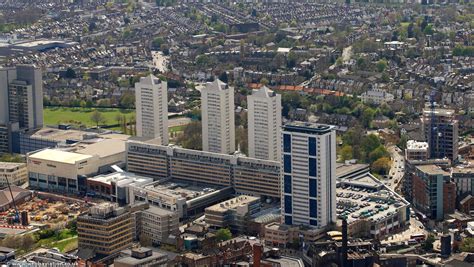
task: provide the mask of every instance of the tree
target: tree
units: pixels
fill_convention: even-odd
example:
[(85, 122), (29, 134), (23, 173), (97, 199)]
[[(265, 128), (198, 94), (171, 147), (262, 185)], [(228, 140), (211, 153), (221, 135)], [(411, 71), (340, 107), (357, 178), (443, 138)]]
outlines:
[(410, 23), (407, 28), (407, 36), (408, 38), (412, 38), (415, 37), (414, 27), (414, 23)]
[(142, 233), (139, 237), (139, 241), (140, 245), (144, 247), (148, 247), (152, 246), (152, 241), (150, 237), (148, 236), (150, 235), (144, 234)]
[(161, 45), (165, 43), (164, 39), (161, 37), (157, 37), (153, 39), (152, 43), (152, 47), (156, 49), (160, 49)]
[(369, 107), (366, 107), (363, 111), (361, 116), (360, 119), (365, 127), (369, 128), (373, 119), (375, 115), (375, 110)]
[(120, 126), (122, 122), (123, 119), (122, 115), (118, 113), (118, 114), (115, 115), (115, 120), (116, 120), (118, 125)]
[(187, 149), (202, 150), (202, 129), (201, 122), (199, 121), (193, 121), (187, 125), (186, 126), (183, 131), (182, 135), (181, 135), (176, 139), (176, 143)]
[(240, 150), (243, 154), (248, 155), (248, 134), (246, 129), (242, 127), (237, 127), (235, 130), (236, 143)]
[(97, 106), (102, 107), (109, 107), (111, 106), (111, 102), (110, 99), (106, 98), (98, 100), (97, 105)]
[(431, 233), (424, 242), (422, 246), (422, 247), (425, 251), (430, 252), (433, 250), (433, 244), (435, 240), (435, 238)]
[(460, 247), (461, 251), (466, 252), (474, 253), (474, 238), (464, 238)]
[(342, 161), (344, 161), (348, 160), (353, 159), (353, 151), (352, 146), (348, 145), (344, 145), (341, 150), (340, 153), (340, 157)]
[(309, 105), (310, 104), (309, 100), (301, 95), (297, 92), (292, 91), (290, 92), (283, 92), (282, 95), (282, 105), (283, 103), (282, 112), (283, 116), (288, 116), (289, 111), (298, 108), (302, 108), (306, 109)]
[(106, 120), (103, 114), (97, 110), (95, 109), (91, 115), (90, 119), (95, 123), (98, 129), (100, 123), (105, 123)]
[(68, 222), (66, 227), (72, 232), (72, 234), (76, 235), (77, 233), (77, 219), (73, 219)]
[(356, 146), (354, 145), (360, 146), (361, 143), (365, 133), (363, 128), (359, 125), (356, 125), (356, 126), (349, 130), (342, 136), (342, 140), (345, 145), (347, 145)]
[(380, 146), (381, 144), (379, 137), (373, 134), (369, 134), (363, 138), (361, 145), (362, 150), (367, 153), (369, 153), (371, 152)]
[(123, 31), (122, 36), (122, 38), (125, 39), (127, 39), (131, 37), (132, 33), (130, 29), (131, 28), (127, 28)]
[(400, 139), (398, 143), (397, 144), (397, 145), (400, 149), (405, 150), (406, 148), (407, 143), (408, 139), (408, 136), (406, 134), (402, 134)]
[(388, 174), (390, 169), (391, 163), (390, 159), (386, 157), (381, 157), (383, 158), (380, 158), (371, 164), (371, 170), (375, 173), (382, 175), (384, 175)]
[(297, 60), (297, 55), (292, 51), (290, 51), (289, 55), (288, 53), (287, 62), (287, 66), (288, 68), (292, 68), (296, 66)]
[(433, 35), (434, 31), (432, 25), (430, 24), (428, 25), (424, 28), (423, 33), (426, 35)]
[(225, 71), (221, 73), (218, 78), (220, 78), (218, 79), (225, 83), (228, 83), (228, 76), (226, 71)]
[(79, 106), (84, 109), (84, 107), (85, 109), (87, 104), (86, 101), (82, 100), (81, 100)]
[(23, 236), (15, 235), (10, 235), (6, 236), (3, 240), (0, 241), (0, 245), (3, 246), (9, 247), (25, 251), (31, 249), (35, 243), (36, 239), (33, 234), (29, 234), (25, 235), (21, 235)]
[(167, 44), (164, 44), (160, 45), (160, 49), (166, 57), (167, 56), (170, 54), (170, 50), (168, 45)]
[(379, 159), (383, 157), (385, 157), (389, 158), (390, 156), (389, 152), (387, 151), (383, 145), (381, 145), (369, 153), (369, 158), (370, 162), (374, 162)]
[(24, 160), (21, 155), (17, 154), (3, 154), (0, 158), (0, 162), (6, 162), (23, 163), (24, 161)]
[(386, 69), (388, 65), (387, 60), (383, 59), (382, 59), (377, 62), (376, 67), (378, 71), (378, 72), (382, 72)]
[(89, 32), (93, 32), (96, 28), (97, 26), (95, 22), (93, 21), (89, 24), (88, 31)]
[(200, 55), (196, 57), (196, 63), (199, 67), (200, 66), (204, 67), (208, 65), (210, 61), (209, 57), (206, 55)]
[(70, 79), (76, 78), (76, 74), (74, 70), (75, 69), (69, 68), (68, 67), (65, 73), (65, 76), (63, 77)]
[(135, 103), (135, 94), (134, 94), (130, 92), (127, 92), (123, 94), (122, 95), (120, 99), (119, 104), (122, 108), (130, 109), (134, 107)]
[(218, 242), (224, 241), (228, 240), (232, 238), (232, 234), (229, 229), (225, 228), (220, 228), (216, 233), (216, 238)]
[(89, 108), (93, 107), (93, 102), (91, 100), (87, 100), (86, 103), (86, 107)]
[(130, 128), (130, 135), (136, 135), (136, 119), (135, 115), (131, 115), (133, 116), (130, 116), (129, 122)]

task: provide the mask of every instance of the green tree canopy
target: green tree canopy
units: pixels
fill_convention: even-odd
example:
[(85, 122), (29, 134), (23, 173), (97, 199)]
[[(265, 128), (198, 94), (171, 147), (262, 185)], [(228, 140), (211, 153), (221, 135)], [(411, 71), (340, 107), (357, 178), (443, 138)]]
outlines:
[(228, 240), (232, 238), (232, 234), (229, 229), (225, 228), (220, 228), (216, 233), (216, 238), (218, 242), (224, 241)]

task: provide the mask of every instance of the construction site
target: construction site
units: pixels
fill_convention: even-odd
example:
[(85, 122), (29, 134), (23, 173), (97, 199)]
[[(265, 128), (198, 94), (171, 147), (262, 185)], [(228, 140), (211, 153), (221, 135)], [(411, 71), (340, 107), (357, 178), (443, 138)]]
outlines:
[(14, 186), (10, 189), (2, 190), (2, 195), (5, 200), (5, 204), (0, 212), (0, 239), (7, 237), (5, 236), (32, 233), (44, 229), (63, 229), (69, 221), (75, 218), (81, 213), (87, 210), (90, 204), (85, 201), (59, 196), (52, 194), (38, 192), (34, 192)]

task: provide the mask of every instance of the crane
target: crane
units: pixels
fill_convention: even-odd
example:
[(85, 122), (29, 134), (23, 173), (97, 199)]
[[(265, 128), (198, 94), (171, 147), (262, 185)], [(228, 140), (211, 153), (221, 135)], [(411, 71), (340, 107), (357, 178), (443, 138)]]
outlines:
[(15, 215), (14, 219), (15, 223), (19, 223), (20, 221), (20, 217), (18, 209), (16, 204), (15, 201), (11, 188), (10, 183), (8, 177), (6, 180), (7, 184), (12, 200), (13, 205), (15, 210)]

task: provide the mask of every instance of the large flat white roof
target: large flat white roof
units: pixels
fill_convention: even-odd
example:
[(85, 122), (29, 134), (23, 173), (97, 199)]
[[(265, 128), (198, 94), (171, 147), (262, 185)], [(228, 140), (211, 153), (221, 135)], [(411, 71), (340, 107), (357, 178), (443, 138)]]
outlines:
[(75, 164), (76, 162), (92, 158), (92, 157), (93, 156), (76, 153), (63, 151), (59, 150), (50, 149), (47, 149), (40, 151), (29, 156), (29, 159), (44, 160), (60, 162), (70, 164)]
[(78, 148), (77, 152), (82, 154), (91, 155), (98, 155), (100, 158), (121, 153), (125, 153), (126, 148), (125, 145), (126, 140), (114, 139), (103, 139), (105, 140), (100, 140), (94, 143), (90, 144), (83, 145), (83, 144), (78, 145), (79, 150)]

